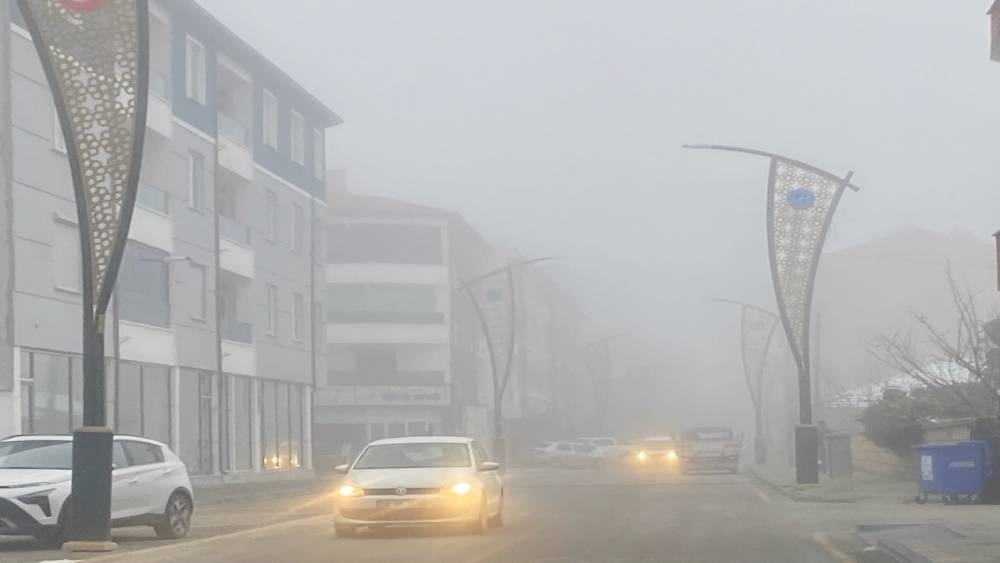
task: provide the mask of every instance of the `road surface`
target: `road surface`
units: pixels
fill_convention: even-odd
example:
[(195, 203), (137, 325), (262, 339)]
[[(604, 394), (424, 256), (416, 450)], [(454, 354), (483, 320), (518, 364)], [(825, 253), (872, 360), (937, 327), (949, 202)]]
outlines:
[[(844, 563), (852, 560), (830, 537), (848, 528), (827, 523), (817, 505), (796, 503), (773, 494), (743, 475), (637, 475), (622, 471), (522, 471), (512, 474), (508, 483), (507, 525), (479, 537), (446, 531), (416, 530), (391, 531), (348, 539), (335, 538), (323, 498), (285, 499), (286, 507), (238, 505), (218, 508), (201, 515), (201, 525), (189, 540), (178, 542), (154, 541), (144, 529), (119, 535), (124, 550), (110, 556), (71, 557), (91, 561), (140, 561), (147, 563), (184, 561), (213, 562), (353, 563), (422, 562), (498, 563), (503, 562), (628, 563), (663, 562), (706, 563), (733, 562)], [(55, 552), (32, 551), (23, 544), (0, 544), (0, 562), (61, 560), (66, 556)]]

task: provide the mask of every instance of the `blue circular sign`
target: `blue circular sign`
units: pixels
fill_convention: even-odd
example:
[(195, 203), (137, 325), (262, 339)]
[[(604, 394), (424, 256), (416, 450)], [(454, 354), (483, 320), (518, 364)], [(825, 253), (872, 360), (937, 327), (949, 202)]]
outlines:
[(490, 288), (485, 291), (485, 297), (488, 302), (494, 303), (502, 301), (504, 299), (504, 295), (502, 291), (494, 288)]
[(809, 187), (801, 187), (788, 192), (786, 200), (791, 207), (798, 210), (803, 210), (811, 208), (815, 203), (816, 197), (814, 192)]

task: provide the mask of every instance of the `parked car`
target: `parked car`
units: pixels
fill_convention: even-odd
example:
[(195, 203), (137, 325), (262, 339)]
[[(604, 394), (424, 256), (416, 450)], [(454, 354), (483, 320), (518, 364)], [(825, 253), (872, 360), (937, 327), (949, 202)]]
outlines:
[(370, 443), (352, 464), (337, 466), (336, 471), (344, 475), (334, 500), (334, 528), (339, 537), (353, 537), (359, 528), (379, 528), (391, 526), (450, 525), (462, 526), (474, 533), (484, 533), (489, 526), (503, 526), (504, 490), (498, 464), (490, 461), (484, 451), (474, 439), (461, 437), (412, 437), (380, 440)]
[(629, 454), (629, 449), (621, 442), (615, 438), (609, 437), (582, 437), (577, 439), (578, 442), (589, 445), (595, 448), (596, 453), (608, 462), (616, 462), (621, 461), (627, 458)]
[[(32, 535), (48, 543), (61, 543), (68, 516), (72, 474), (72, 437), (58, 435), (13, 436), (0, 441), (0, 535)], [(165, 444), (149, 439), (124, 435), (114, 437), (113, 454), (111, 519), (113, 527), (152, 526), (159, 537), (167, 539), (183, 538), (189, 532), (194, 506), (193, 493), (186, 466)]]
[(544, 442), (532, 448), (532, 456), (537, 465), (556, 467), (596, 467), (604, 464), (604, 459), (595, 447), (581, 442)]

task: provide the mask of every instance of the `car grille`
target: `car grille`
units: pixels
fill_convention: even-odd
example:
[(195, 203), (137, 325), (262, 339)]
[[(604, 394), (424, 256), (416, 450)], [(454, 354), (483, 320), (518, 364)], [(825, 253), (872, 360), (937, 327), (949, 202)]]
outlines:
[(410, 521), (437, 520), (460, 516), (465, 511), (460, 507), (439, 506), (439, 507), (388, 509), (353, 509), (343, 508), (339, 510), (340, 514), (347, 519), (375, 522)]
[[(399, 496), (395, 488), (366, 488), (365, 491), (366, 496)], [(403, 496), (416, 495), (422, 495), (437, 494), (441, 492), (441, 488), (406, 488)]]

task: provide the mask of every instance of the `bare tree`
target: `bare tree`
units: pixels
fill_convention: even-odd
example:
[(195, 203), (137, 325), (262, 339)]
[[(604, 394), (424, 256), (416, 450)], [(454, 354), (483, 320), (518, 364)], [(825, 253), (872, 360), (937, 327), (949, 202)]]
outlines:
[[(990, 336), (976, 306), (976, 295), (968, 289), (960, 287), (949, 268), (946, 272), (948, 285), (957, 319), (954, 330), (947, 330), (933, 324), (926, 314), (919, 312), (912, 313), (916, 327), (925, 333), (930, 352), (919, 353), (911, 334), (878, 335), (868, 347), (871, 354), (889, 367), (918, 381), (928, 387), (949, 392), (960, 402), (968, 407), (971, 414), (979, 416), (995, 416), (1000, 413), (1000, 377), (989, 358), (991, 353)], [(941, 369), (942, 366), (955, 366), (969, 372), (969, 382), (957, 381), (953, 373)]]

